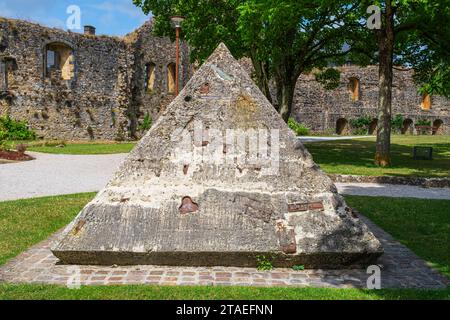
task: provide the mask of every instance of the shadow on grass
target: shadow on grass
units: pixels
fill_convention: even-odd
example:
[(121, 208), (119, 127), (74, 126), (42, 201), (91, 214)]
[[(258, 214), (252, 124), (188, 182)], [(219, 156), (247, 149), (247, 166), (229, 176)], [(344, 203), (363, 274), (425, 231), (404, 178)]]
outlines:
[[(397, 143), (394, 138), (391, 148), (392, 165), (388, 168), (383, 168), (377, 167), (374, 163), (375, 145), (375, 141), (359, 140), (347, 140), (307, 143), (305, 145), (313, 157), (314, 161), (322, 167), (326, 172), (331, 173), (366, 175), (376, 175), (380, 176), (387, 175), (393, 176), (442, 177), (446, 177), (450, 176), (450, 142), (426, 142), (419, 138), (416, 144), (413, 139), (409, 138), (411, 142), (403, 143)], [(433, 160), (414, 160), (412, 156), (413, 146), (416, 145), (433, 147)]]
[(18, 285), (0, 284), (0, 299), (6, 300), (19, 299), (39, 300), (37, 299), (56, 300), (130, 300), (381, 300), (423, 299), (427, 300), (438, 299), (450, 299), (450, 289), (441, 290), (390, 289), (377, 290), (353, 289), (309, 288), (297, 288), (275, 287), (270, 288), (227, 286), (147, 286), (143, 285), (101, 286), (84, 286), (76, 290), (54, 285)]

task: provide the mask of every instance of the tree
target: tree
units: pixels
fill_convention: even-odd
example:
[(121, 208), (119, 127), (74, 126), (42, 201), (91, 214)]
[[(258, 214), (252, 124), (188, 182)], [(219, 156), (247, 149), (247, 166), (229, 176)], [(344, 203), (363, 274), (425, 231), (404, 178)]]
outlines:
[(343, 48), (350, 30), (345, 21), (356, 18), (355, 13), (358, 8), (357, 1), (327, 0), (216, 0), (174, 0), (170, 1), (146, 0), (134, 0), (135, 4), (141, 7), (145, 13), (151, 12), (155, 15), (154, 29), (157, 34), (173, 36), (169, 17), (176, 14), (185, 16), (182, 35), (193, 49), (191, 59), (203, 61), (220, 42), (225, 42), (237, 59), (244, 56), (250, 57), (255, 71), (256, 82), (266, 96), (271, 100), (269, 82), (272, 77), (276, 84), (277, 109), (287, 123), (291, 112), (295, 88), (299, 76), (316, 68), (325, 68), (332, 63), (342, 62), (347, 52)]
[(356, 52), (371, 56), (371, 49), (374, 42), (377, 46), (376, 56), (379, 66), (378, 124), (375, 160), (376, 164), (382, 167), (391, 165), (390, 149), (392, 90), (393, 71), (394, 65), (408, 66), (417, 70), (415, 80), (422, 84), (421, 90), (444, 94), (448, 93), (449, 66), (448, 41), (450, 37), (449, 27), (449, 0), (439, 0), (435, 1), (423, 0), (402, 0), (398, 1), (363, 1), (361, 5), (362, 10), (372, 5), (376, 5), (379, 9), (381, 25), (374, 28), (372, 33), (360, 28), (354, 30), (352, 46)]

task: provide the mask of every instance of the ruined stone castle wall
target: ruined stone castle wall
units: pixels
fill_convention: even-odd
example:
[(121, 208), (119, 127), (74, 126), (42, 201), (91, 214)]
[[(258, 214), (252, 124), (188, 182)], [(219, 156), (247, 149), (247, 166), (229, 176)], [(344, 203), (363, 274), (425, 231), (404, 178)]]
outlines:
[[(150, 115), (153, 120), (157, 119), (160, 113), (174, 99), (174, 86), (170, 82), (176, 80), (172, 78), (174, 69), (170, 68), (175, 66), (176, 60), (176, 44), (171, 42), (169, 38), (161, 38), (150, 36), (152, 32), (151, 27), (151, 23), (147, 23), (126, 37), (126, 41), (131, 41), (134, 54), (134, 74), (132, 84), (132, 96), (135, 113), (141, 122), (147, 113)], [(180, 84), (180, 91), (191, 75), (189, 67), (189, 51), (186, 43), (181, 43), (180, 50)], [(152, 72), (151, 76), (148, 72)]]
[[(374, 133), (376, 128), (378, 92), (378, 66), (371, 66), (363, 68), (353, 65), (340, 67), (341, 74), (339, 87), (334, 90), (325, 90), (321, 84), (316, 81), (314, 74), (302, 75), (297, 84), (292, 115), (299, 122), (303, 123), (314, 132), (334, 133), (343, 134), (350, 133), (350, 120), (369, 115), (374, 120), (368, 133)], [(438, 133), (450, 133), (450, 101), (441, 96), (430, 96), (431, 104), (427, 110), (423, 104), (423, 98), (417, 91), (418, 87), (412, 81), (413, 71), (404, 71), (394, 70), (393, 89), (392, 115), (400, 114), (405, 119), (403, 133), (412, 133), (415, 125), (421, 119), (431, 121), (432, 125), (439, 126)], [(357, 80), (357, 97), (354, 96), (354, 89), (351, 82)]]
[[(8, 79), (6, 88), (0, 81), (0, 114), (9, 114), (12, 118), (26, 120), (39, 136), (48, 139), (98, 139), (107, 140), (132, 138), (140, 135), (138, 126), (147, 110), (154, 116), (163, 105), (171, 101), (173, 94), (167, 92), (164, 74), (169, 63), (175, 63), (175, 46), (170, 40), (154, 37), (151, 33), (151, 26), (148, 22), (134, 33), (122, 38), (79, 34), (45, 27), (20, 20), (0, 19), (0, 64), (7, 60), (15, 63), (6, 65)], [(143, 82), (145, 63), (152, 60), (156, 65), (156, 80), (153, 92), (144, 89)], [(55, 51), (58, 58), (49, 55), (47, 51)], [(49, 67), (49, 63), (59, 66)]]
[[(27, 120), (32, 129), (42, 138), (76, 140), (83, 139), (122, 140), (140, 138), (144, 132), (143, 123), (147, 113), (154, 121), (174, 97), (175, 65), (175, 44), (166, 38), (152, 36), (152, 25), (149, 21), (135, 31), (123, 37), (96, 36), (62, 31), (19, 20), (0, 18), (0, 115), (7, 114), (16, 119)], [(378, 69), (375, 65), (364, 68), (349, 65), (339, 68), (341, 72), (340, 85), (336, 90), (326, 90), (315, 79), (313, 74), (302, 75), (299, 79), (295, 93), (292, 116), (315, 132), (346, 134), (350, 132), (350, 120), (369, 115), (373, 120), (368, 133), (374, 133), (376, 128), (378, 89)], [(450, 100), (436, 96), (424, 98), (420, 96), (412, 79), (413, 71), (394, 71), (392, 115), (401, 114), (405, 120), (402, 132), (411, 133), (419, 120), (430, 120), (434, 127), (439, 127), (438, 133), (450, 133)], [(189, 62), (189, 50), (186, 44), (181, 43), (180, 89), (186, 84), (195, 68)], [(249, 59), (240, 59), (246, 71), (252, 74), (252, 67)], [(59, 52), (56, 60), (48, 55), (48, 51)], [(49, 67), (49, 59), (56, 67)]]

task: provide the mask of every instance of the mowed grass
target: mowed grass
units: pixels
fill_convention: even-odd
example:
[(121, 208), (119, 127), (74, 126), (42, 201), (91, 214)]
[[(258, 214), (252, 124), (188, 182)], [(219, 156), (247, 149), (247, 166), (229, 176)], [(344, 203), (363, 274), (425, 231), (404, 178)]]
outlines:
[(29, 151), (57, 154), (84, 155), (114, 154), (121, 153), (129, 153), (135, 145), (134, 143), (67, 143), (64, 147), (52, 146), (32, 146), (27, 149)]
[(373, 290), (351, 289), (311, 288), (292, 288), (280, 287), (266, 288), (254, 287), (196, 286), (151, 286), (139, 285), (117, 286), (84, 286), (79, 289), (69, 289), (61, 286), (41, 285), (20, 285), (0, 284), (0, 300), (18, 300), (22, 299), (33, 300), (150, 300), (398, 300), (402, 299), (445, 300), (450, 300), (450, 289), (440, 290), (417, 290), (393, 289)]
[(84, 206), (89, 201), (94, 197), (95, 193), (86, 193), (63, 196), (49, 197), (12, 201), (0, 202), (0, 264), (4, 264), (7, 260), (16, 256), (31, 246), (46, 239), (52, 234), (69, 223)]
[[(413, 290), (374, 290), (311, 288), (266, 288), (244, 287), (206, 287), (114, 286), (83, 287), (79, 290), (71, 290), (60, 286), (0, 284), (0, 299), (205, 299), (378, 299), (450, 299), (450, 289), (433, 291)], [(349, 204), (357, 208), (395, 237), (448, 276), (449, 276), (449, 223), (450, 201), (359, 197), (359, 196), (346, 197)], [(75, 216), (93, 197), (93, 193), (81, 194), (4, 202), (0, 202), (0, 264), (24, 251), (31, 246), (43, 240), (70, 222)]]
[(27, 151), (31, 151), (38, 152), (56, 154), (85, 155), (112, 154), (123, 153), (129, 153), (137, 143), (135, 142), (125, 142), (103, 141), (72, 141), (68, 142), (62, 141), (50, 141), (10, 141), (6, 143), (8, 148), (15, 149), (19, 144), (27, 145)]
[[(392, 162), (392, 166), (388, 168), (382, 168), (378, 167), (374, 164), (375, 144), (375, 137), (350, 140), (329, 141), (325, 142), (306, 143), (305, 145), (312, 155), (315, 162), (327, 173), (357, 175), (382, 176), (406, 176), (429, 177), (450, 177), (450, 136), (420, 136), (394, 135), (392, 138), (391, 150)], [(433, 147), (434, 160), (413, 160), (412, 156), (413, 146), (422, 146)]]
[(347, 203), (358, 210), (369, 218), (375, 223), (417, 254), (450, 279), (450, 200), (429, 200), (406, 198), (374, 197), (362, 196), (345, 196)]

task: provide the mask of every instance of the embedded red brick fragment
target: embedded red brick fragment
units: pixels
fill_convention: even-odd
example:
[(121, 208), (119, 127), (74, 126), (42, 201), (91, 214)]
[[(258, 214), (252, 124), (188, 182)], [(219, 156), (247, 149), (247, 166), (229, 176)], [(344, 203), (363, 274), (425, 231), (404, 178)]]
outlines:
[(182, 199), (182, 203), (179, 209), (179, 211), (181, 214), (185, 214), (194, 212), (198, 211), (198, 205), (194, 202), (193, 202), (191, 198), (187, 196)]
[(209, 83), (205, 83), (199, 88), (199, 92), (202, 94), (208, 94), (210, 90), (210, 86)]
[(288, 204), (288, 212), (294, 212), (307, 211), (308, 209), (308, 203), (291, 203), (293, 204)]
[(322, 202), (312, 202), (308, 203), (296, 203), (288, 204), (288, 212), (299, 212), (311, 210), (314, 211), (320, 210), (320, 211), (324, 210), (324, 207)]
[(320, 211), (324, 210), (324, 207), (322, 202), (311, 202), (313, 203), (309, 203), (309, 210), (322, 210)]
[(293, 228), (289, 228), (289, 229), (284, 225), (281, 223), (277, 223), (277, 232), (278, 240), (280, 248), (281, 251), (286, 254), (292, 254), (296, 253), (296, 245), (295, 232)]

